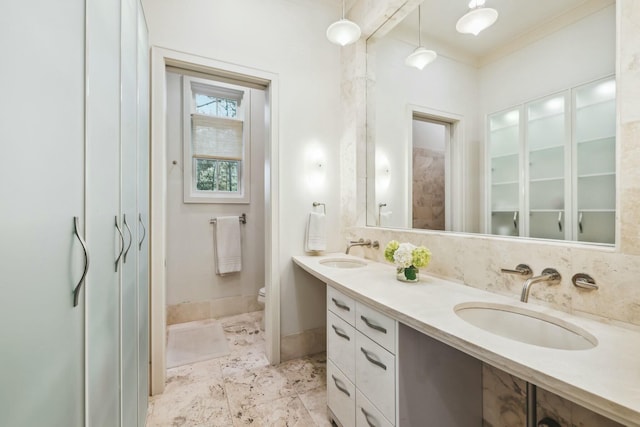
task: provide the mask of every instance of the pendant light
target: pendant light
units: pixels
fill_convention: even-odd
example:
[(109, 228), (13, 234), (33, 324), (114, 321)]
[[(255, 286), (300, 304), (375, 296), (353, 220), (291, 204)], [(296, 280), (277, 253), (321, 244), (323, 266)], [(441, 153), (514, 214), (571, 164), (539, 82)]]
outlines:
[(470, 10), (457, 21), (456, 28), (457, 31), (464, 34), (472, 34), (476, 36), (482, 31), (495, 23), (498, 17), (498, 12), (492, 8), (484, 8), (485, 0), (471, 0), (468, 5)]
[(434, 61), (437, 57), (437, 53), (433, 50), (429, 50), (423, 47), (421, 41), (421, 8), (422, 7), (418, 6), (418, 46), (405, 60), (405, 64), (408, 66), (414, 67), (420, 70), (424, 69), (425, 66)]
[(342, 19), (339, 20), (333, 23), (327, 28), (326, 35), (330, 42), (343, 46), (356, 42), (360, 38), (361, 30), (357, 24), (345, 18), (345, 0), (342, 0)]

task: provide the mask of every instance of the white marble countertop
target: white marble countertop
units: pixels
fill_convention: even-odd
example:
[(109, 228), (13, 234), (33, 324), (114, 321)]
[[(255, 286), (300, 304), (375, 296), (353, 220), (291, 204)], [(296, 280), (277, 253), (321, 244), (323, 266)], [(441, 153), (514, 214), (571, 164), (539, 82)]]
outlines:
[[(403, 283), (395, 279), (395, 266), (342, 254), (328, 254), (320, 256), (294, 256), (293, 261), (306, 271), (336, 289), (369, 305), (411, 327), (493, 366), (626, 425), (640, 426), (640, 333), (587, 318), (575, 316), (531, 303), (522, 303), (516, 297), (511, 298), (449, 281), (422, 273), (419, 283)], [(598, 340), (597, 346), (587, 350), (559, 350), (522, 343), (490, 333), (467, 323), (455, 314), (454, 306), (466, 302), (474, 302), (507, 304), (561, 319), (585, 330)], [(358, 259), (368, 264), (361, 268), (333, 268), (322, 265), (320, 261), (331, 258)]]

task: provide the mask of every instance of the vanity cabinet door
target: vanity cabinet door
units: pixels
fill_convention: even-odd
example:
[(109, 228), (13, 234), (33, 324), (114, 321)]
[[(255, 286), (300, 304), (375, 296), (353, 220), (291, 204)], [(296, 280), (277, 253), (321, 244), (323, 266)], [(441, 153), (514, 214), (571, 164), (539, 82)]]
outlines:
[(380, 411), (388, 420), (395, 420), (395, 356), (373, 341), (361, 333), (357, 331), (356, 340), (356, 383), (358, 388)]
[(327, 363), (327, 403), (330, 410), (342, 427), (355, 427), (355, 406), (356, 392), (354, 384), (346, 378), (330, 359)]
[(356, 328), (368, 337), (383, 347), (395, 355), (396, 322), (391, 318), (363, 304), (356, 302)]
[(352, 298), (345, 295), (339, 291), (329, 286), (327, 289), (327, 305), (328, 309), (350, 324), (351, 325), (355, 325), (355, 302)]
[(375, 406), (364, 396), (360, 390), (356, 390), (356, 427), (393, 427), (393, 423), (389, 422)]
[(327, 315), (327, 356), (347, 377), (351, 382), (355, 382), (355, 329), (350, 325), (328, 310)]

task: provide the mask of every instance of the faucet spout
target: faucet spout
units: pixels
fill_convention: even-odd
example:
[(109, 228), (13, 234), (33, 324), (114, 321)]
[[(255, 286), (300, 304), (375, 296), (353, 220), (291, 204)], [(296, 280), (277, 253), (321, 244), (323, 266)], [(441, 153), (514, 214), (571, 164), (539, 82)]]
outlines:
[(349, 241), (349, 242), (346, 249), (345, 254), (349, 254), (350, 249), (355, 246), (364, 246), (369, 248), (373, 247), (374, 249), (378, 249), (379, 247), (379, 242), (377, 241), (373, 241), (373, 242), (369, 239), (366, 240), (366, 241), (362, 238), (358, 239), (360, 240), (354, 241)]
[(527, 303), (530, 291), (530, 287), (534, 284), (540, 282), (547, 282), (550, 284), (556, 284), (560, 282), (561, 276), (558, 271), (552, 268), (545, 268), (541, 275), (532, 277), (528, 279), (524, 282), (521, 294), (521, 301)]

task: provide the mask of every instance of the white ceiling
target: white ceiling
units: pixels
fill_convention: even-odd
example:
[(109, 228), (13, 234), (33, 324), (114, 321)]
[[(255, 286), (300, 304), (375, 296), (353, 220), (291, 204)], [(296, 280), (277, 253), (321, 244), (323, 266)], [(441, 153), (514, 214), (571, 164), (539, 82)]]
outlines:
[[(468, 11), (468, 0), (424, 0), (421, 7), (422, 25), (422, 45), (429, 48), (430, 41), (439, 44), (443, 44), (478, 59), (484, 57), (533, 31), (539, 30), (545, 24), (565, 20), (573, 14), (586, 14), (602, 5), (614, 3), (616, 0), (486, 0), (485, 7), (495, 8), (500, 13), (497, 22), (477, 36), (459, 34), (455, 29), (456, 21)], [(405, 36), (413, 34), (417, 45), (418, 29), (418, 9), (416, 8), (394, 31), (402, 32)]]

